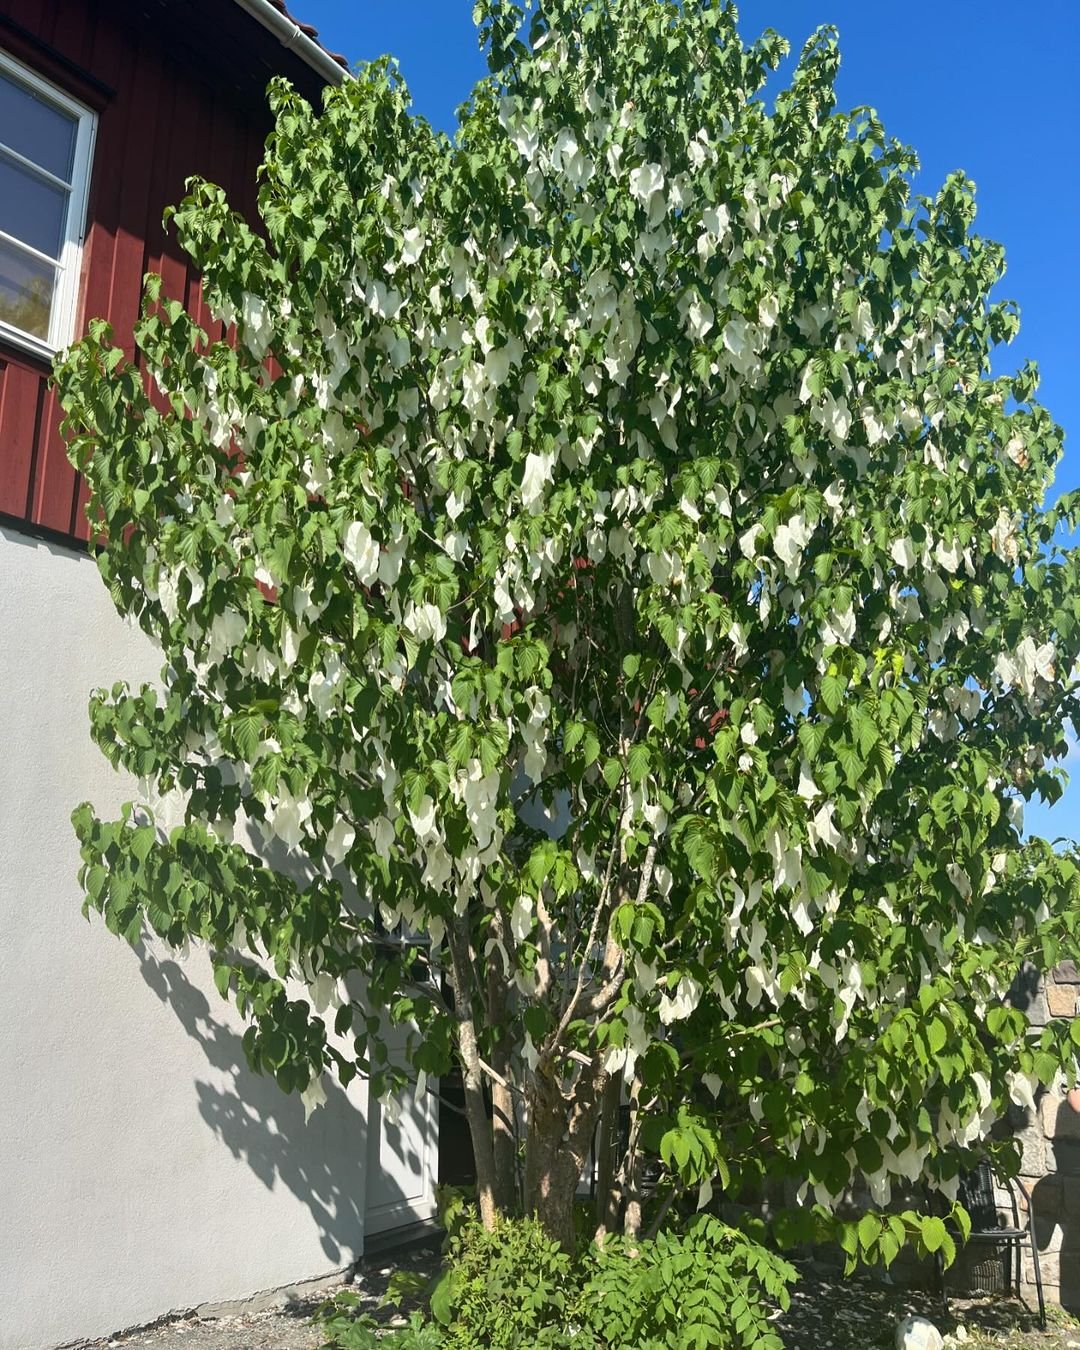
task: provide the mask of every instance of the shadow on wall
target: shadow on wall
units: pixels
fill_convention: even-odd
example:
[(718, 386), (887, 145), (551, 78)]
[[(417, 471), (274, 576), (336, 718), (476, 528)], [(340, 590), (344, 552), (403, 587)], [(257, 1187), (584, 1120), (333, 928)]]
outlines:
[(229, 1077), (229, 1088), (197, 1081), (200, 1114), (237, 1159), (242, 1159), (269, 1190), (282, 1183), (307, 1205), (320, 1229), (322, 1251), (336, 1265), (345, 1266), (362, 1255), (364, 1232), (363, 1192), (367, 1134), (364, 1116), (328, 1074), (324, 1079), (327, 1101), (306, 1124), (300, 1096), (284, 1094), (272, 1079), (248, 1070), (240, 1034), (219, 1022), (205, 994), (190, 979), (175, 959), (159, 959), (141, 944), (136, 949), (143, 978), (160, 1000), (169, 1006), (190, 1036), (200, 1043), (210, 1065)]

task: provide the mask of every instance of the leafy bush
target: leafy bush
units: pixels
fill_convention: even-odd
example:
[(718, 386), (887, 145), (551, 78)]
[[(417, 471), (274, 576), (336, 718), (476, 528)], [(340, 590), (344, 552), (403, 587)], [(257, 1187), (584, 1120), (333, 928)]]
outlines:
[(683, 1230), (634, 1243), (612, 1237), (602, 1250), (591, 1244), (573, 1261), (534, 1220), (504, 1220), (490, 1233), (475, 1219), (456, 1224), (447, 1242), (446, 1267), (430, 1298), (435, 1321), (426, 1323), (415, 1313), (408, 1327), (376, 1337), (376, 1324), (366, 1316), (350, 1317), (358, 1297), (347, 1293), (326, 1307), (320, 1319), (328, 1332), (330, 1350), (370, 1350), (388, 1345), (395, 1350), (636, 1350), (780, 1350), (781, 1342), (767, 1321), (772, 1305), (788, 1306), (788, 1287), (796, 1277), (793, 1267), (751, 1238), (708, 1214), (693, 1217)]
[(583, 1303), (598, 1343), (609, 1347), (666, 1348), (673, 1350), (715, 1350), (727, 1347), (758, 1350), (780, 1350), (782, 1343), (768, 1323), (769, 1301), (788, 1307), (788, 1287), (797, 1277), (793, 1266), (712, 1215), (702, 1214), (691, 1219), (683, 1232), (661, 1233), (654, 1241), (632, 1244), (612, 1238), (601, 1251), (594, 1248), (594, 1269), (583, 1290)]
[(432, 1311), (446, 1329), (445, 1345), (456, 1350), (475, 1350), (479, 1347), (508, 1350), (534, 1346), (553, 1350), (593, 1343), (577, 1334), (580, 1316), (576, 1306), (582, 1278), (569, 1257), (535, 1220), (503, 1220), (491, 1233), (473, 1219), (450, 1237), (447, 1249), (447, 1270), (432, 1296)]

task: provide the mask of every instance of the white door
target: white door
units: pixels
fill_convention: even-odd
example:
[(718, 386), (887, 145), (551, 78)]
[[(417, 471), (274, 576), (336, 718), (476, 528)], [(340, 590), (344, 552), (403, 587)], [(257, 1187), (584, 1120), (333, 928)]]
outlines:
[[(438, 1173), (437, 1101), (431, 1091), (418, 1101), (415, 1094), (402, 1095), (400, 1112), (395, 1120), (373, 1096), (369, 1100), (368, 1143), (365, 1232), (372, 1235), (432, 1218), (436, 1213), (435, 1189)], [(437, 1084), (432, 1082), (431, 1087), (437, 1092)]]

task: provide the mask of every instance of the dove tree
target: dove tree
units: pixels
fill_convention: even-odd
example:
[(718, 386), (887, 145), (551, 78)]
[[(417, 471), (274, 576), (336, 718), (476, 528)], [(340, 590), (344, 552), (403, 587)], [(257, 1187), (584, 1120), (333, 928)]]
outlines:
[[(920, 1175), (947, 1193), (998, 1117), (1073, 1066), (1080, 1024), (1054, 1023), (1033, 1039), (1005, 996), (1018, 967), (1078, 954), (1075, 859), (1021, 833), (1024, 801), (1058, 796), (1080, 638), (1077, 557), (1057, 542), (1073, 504), (1044, 505), (1062, 434), (1035, 400), (1036, 369), (992, 376), (991, 352), (1018, 332), (1016, 307), (990, 297), (1003, 272), (1002, 250), (973, 233), (974, 186), (957, 174), (933, 198), (913, 196), (914, 153), (887, 137), (873, 111), (836, 109), (837, 36), (817, 32), (772, 103), (761, 92), (788, 49), (774, 33), (744, 44), (731, 6), (710, 0), (542, 0), (530, 21), (508, 0), (480, 0), (476, 15), (490, 66), (448, 139), (416, 115), (393, 62), (366, 64), (316, 111), (278, 81), (255, 227), (231, 211), (221, 189), (197, 180), (170, 221), (200, 270), (216, 325), (208, 333), (150, 277), (132, 365), (98, 322), (58, 366), (72, 457), (89, 479), (98, 564), (117, 606), (161, 646), (161, 683), (95, 693), (90, 718), (96, 743), (146, 789), (116, 821), (76, 810), (87, 902), (116, 932), (206, 944), (222, 991), (248, 1020), (249, 1060), (315, 1104), (325, 1075), (366, 1075), (386, 1099), (461, 1066), (484, 1222), (525, 1210), (568, 1246), (577, 1181), (598, 1138), (598, 1230), (642, 1226), (643, 1156), (660, 1157), (662, 1204), (781, 1177), (827, 1209), (861, 1173), (878, 1205)], [(871, 1219), (862, 1248), (888, 1261), (904, 1233)], [(164, 799), (181, 802), (182, 823), (165, 828)]]

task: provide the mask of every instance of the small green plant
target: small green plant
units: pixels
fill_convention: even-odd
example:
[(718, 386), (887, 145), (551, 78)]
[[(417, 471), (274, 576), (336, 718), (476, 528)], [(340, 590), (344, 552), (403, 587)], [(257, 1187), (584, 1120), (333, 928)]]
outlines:
[(400, 1350), (442, 1350), (444, 1340), (441, 1329), (436, 1325), (425, 1321), (422, 1315), (414, 1312), (405, 1327), (389, 1329), (383, 1328), (368, 1315), (356, 1312), (361, 1299), (356, 1293), (345, 1292), (338, 1295), (319, 1309), (313, 1319), (323, 1330), (327, 1337), (320, 1350)]
[(613, 1348), (684, 1350), (749, 1350), (781, 1350), (782, 1342), (768, 1321), (772, 1303), (786, 1309), (789, 1302), (788, 1287), (796, 1280), (796, 1269), (757, 1242), (709, 1214), (693, 1217), (682, 1232), (661, 1233), (654, 1241), (633, 1243), (611, 1238), (602, 1250), (594, 1249), (594, 1269), (584, 1288), (582, 1301), (598, 1343)]

